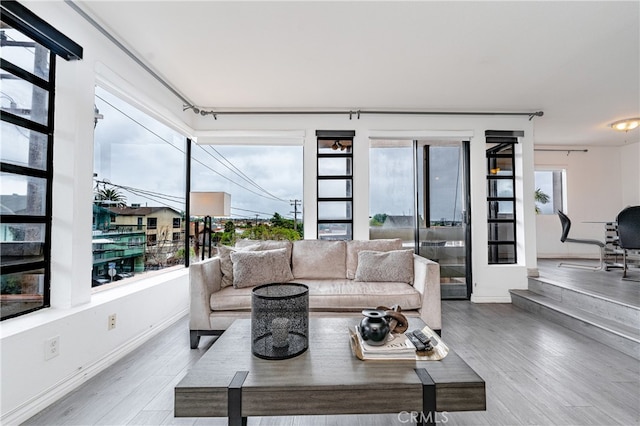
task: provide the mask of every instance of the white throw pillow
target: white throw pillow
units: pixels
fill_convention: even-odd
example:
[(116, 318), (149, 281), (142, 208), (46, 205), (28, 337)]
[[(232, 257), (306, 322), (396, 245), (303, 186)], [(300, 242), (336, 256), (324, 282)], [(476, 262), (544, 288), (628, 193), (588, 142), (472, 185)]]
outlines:
[(291, 270), (285, 247), (280, 249), (257, 251), (234, 251), (230, 253), (231, 260), (233, 264), (233, 287), (238, 288), (251, 287), (263, 284), (288, 282), (294, 279)]
[(409, 249), (384, 252), (365, 250), (358, 252), (358, 263), (355, 275), (355, 281), (376, 282), (402, 282), (412, 284), (414, 272), (413, 269), (413, 250)]

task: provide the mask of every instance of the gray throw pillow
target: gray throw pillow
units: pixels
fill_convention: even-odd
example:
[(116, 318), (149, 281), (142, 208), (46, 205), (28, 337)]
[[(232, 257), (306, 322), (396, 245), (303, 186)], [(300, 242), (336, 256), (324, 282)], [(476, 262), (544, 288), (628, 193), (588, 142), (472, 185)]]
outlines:
[(358, 262), (355, 277), (355, 281), (375, 282), (402, 282), (412, 284), (414, 272), (413, 269), (413, 250), (409, 249), (384, 252), (365, 250), (358, 252)]
[(238, 288), (251, 287), (263, 284), (288, 282), (294, 279), (291, 270), (285, 247), (280, 249), (257, 251), (235, 251), (230, 254), (231, 260), (233, 264), (233, 287)]
[(241, 251), (250, 251), (259, 249), (257, 245), (248, 245), (241, 248), (235, 248), (221, 245), (217, 247), (218, 251), (218, 256), (220, 259), (220, 264), (222, 275), (221, 287), (224, 288), (233, 285), (233, 264), (230, 256), (232, 252)]

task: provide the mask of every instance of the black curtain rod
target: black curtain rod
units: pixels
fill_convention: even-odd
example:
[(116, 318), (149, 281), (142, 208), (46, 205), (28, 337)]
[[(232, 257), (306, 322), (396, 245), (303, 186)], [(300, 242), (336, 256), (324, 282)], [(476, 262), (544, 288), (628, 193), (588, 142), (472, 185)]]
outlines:
[(455, 115), (478, 116), (498, 115), (505, 116), (528, 116), (530, 121), (535, 117), (541, 117), (544, 115), (543, 111), (529, 112), (492, 112), (428, 111), (410, 111), (388, 110), (348, 110), (316, 111), (308, 111), (292, 110), (288, 111), (266, 110), (245, 111), (221, 110), (206, 110), (200, 109), (194, 106), (185, 105), (185, 109), (191, 109), (197, 114), (202, 116), (213, 115), (214, 119), (219, 115), (349, 115), (349, 119), (353, 119), (354, 114), (358, 120), (362, 114), (393, 115)]

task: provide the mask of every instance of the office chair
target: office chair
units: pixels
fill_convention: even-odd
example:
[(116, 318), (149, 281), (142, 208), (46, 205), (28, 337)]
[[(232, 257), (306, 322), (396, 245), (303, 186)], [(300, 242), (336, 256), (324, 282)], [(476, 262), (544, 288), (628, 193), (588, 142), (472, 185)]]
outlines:
[(598, 266), (594, 266), (562, 262), (557, 265), (560, 267), (569, 267), (585, 269), (597, 271), (605, 269), (604, 256), (604, 250), (605, 244), (601, 241), (589, 239), (579, 239), (569, 238), (568, 236), (571, 226), (571, 221), (568, 216), (558, 209), (558, 214), (562, 227), (561, 242), (564, 242), (582, 244), (595, 245), (599, 247), (599, 251), (600, 261)]
[(628, 267), (627, 260), (628, 250), (640, 250), (640, 206), (632, 206), (624, 209), (617, 216), (618, 227), (619, 247), (623, 249), (623, 279), (627, 277), (627, 271)]

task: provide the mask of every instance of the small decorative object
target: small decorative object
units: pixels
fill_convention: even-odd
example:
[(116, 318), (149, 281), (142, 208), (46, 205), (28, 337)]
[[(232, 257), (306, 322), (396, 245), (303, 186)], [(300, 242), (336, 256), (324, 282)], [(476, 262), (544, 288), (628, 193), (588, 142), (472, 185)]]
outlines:
[(387, 318), (389, 321), (390, 332), (398, 334), (403, 333), (408, 329), (408, 321), (405, 315), (401, 313), (402, 310), (400, 306), (396, 304), (389, 308), (385, 306), (380, 306), (376, 309), (385, 311)]
[(252, 292), (252, 318), (251, 325), (252, 353), (259, 358), (274, 360), (291, 358), (300, 355), (308, 349), (308, 287), (302, 284), (294, 283), (279, 284), (274, 283), (256, 286)]
[(390, 331), (389, 323), (386, 312), (384, 310), (374, 309), (367, 309), (362, 311), (362, 314), (366, 317), (361, 320), (359, 328), (362, 338), (367, 344), (375, 346), (384, 345), (386, 341)]

